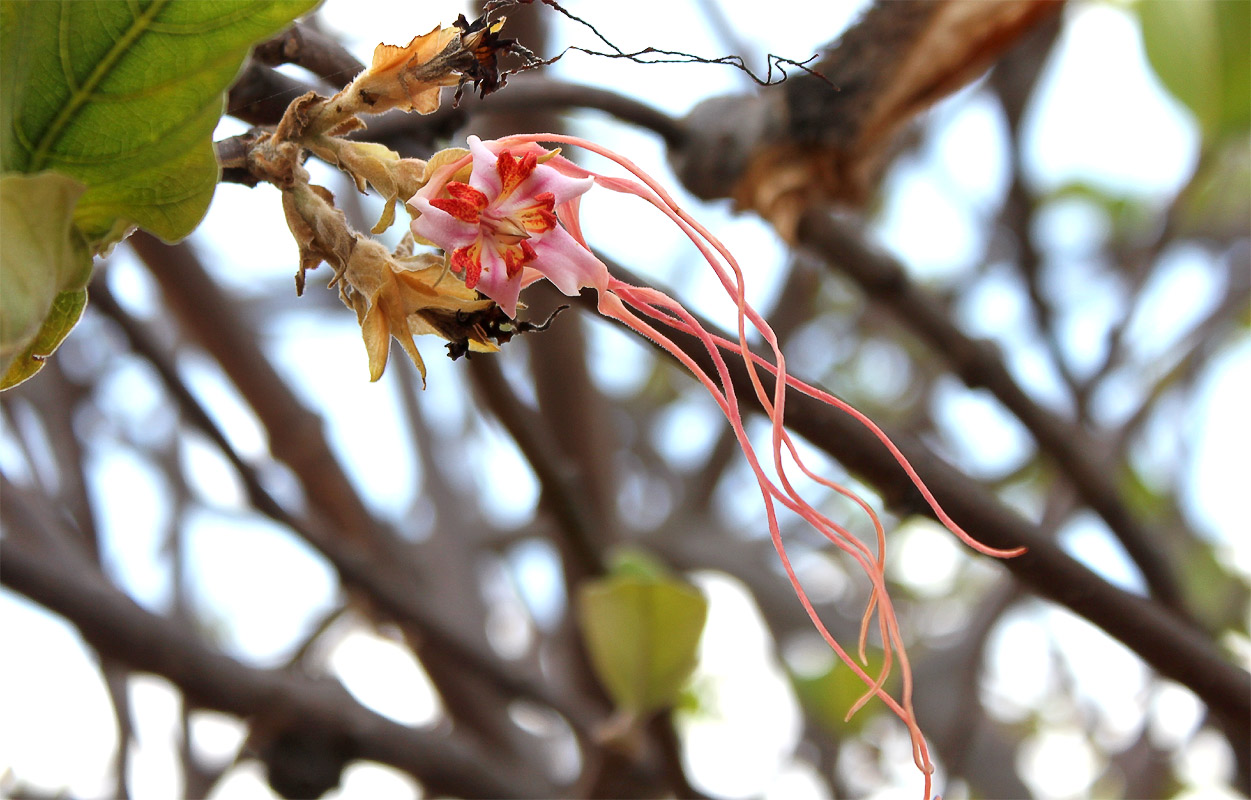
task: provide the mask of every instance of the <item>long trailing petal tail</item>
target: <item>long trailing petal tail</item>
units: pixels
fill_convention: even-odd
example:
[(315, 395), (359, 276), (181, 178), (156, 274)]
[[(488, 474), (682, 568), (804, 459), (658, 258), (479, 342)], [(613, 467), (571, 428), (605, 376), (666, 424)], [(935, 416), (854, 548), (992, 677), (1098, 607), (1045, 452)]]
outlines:
[[(874, 696), (878, 696), (907, 726), (913, 743), (914, 759), (926, 778), (926, 797), (933, 766), (911, 705), (911, 677), (903, 643), (887, 593), (880, 563), (863, 543), (802, 499), (797, 500), (769, 479), (743, 426), (742, 416), (718, 342), (674, 301), (669, 300), (677, 313), (687, 317), (682, 329), (700, 338), (715, 364), (722, 388), (684, 351), (665, 335), (633, 313), (631, 306), (676, 328), (673, 318), (668, 318), (651, 305), (659, 293), (613, 280), (608, 293), (601, 295), (599, 309), (604, 316), (618, 320), (636, 332), (655, 342), (691, 371), (710, 393), (728, 420), (760, 487), (765, 506), (771, 539), (789, 581), (815, 628), (840, 659), (869, 687), (864, 697), (854, 706), (849, 715)], [(824, 624), (795, 573), (782, 538), (776, 512), (776, 500), (820, 531), (837, 547), (857, 561), (874, 586), (874, 596), (879, 598), (879, 616), (885, 656), (882, 671), (872, 678), (837, 641)], [(892, 650), (898, 650), (904, 679), (903, 702), (896, 701), (883, 687), (890, 668)]]
[[(1025, 549), (994, 549), (975, 540), (947, 514), (901, 451), (875, 423), (841, 399), (790, 376), (774, 330), (746, 300), (744, 274), (732, 253), (711, 232), (683, 210), (659, 183), (626, 157), (579, 137), (557, 134), (525, 134), (500, 140), (509, 143), (555, 142), (574, 145), (603, 156), (625, 169), (633, 178), (606, 177), (572, 166), (568, 168), (594, 177), (599, 186), (640, 197), (662, 212), (690, 238), (737, 307), (737, 342), (708, 332), (680, 303), (655, 289), (633, 286), (613, 278), (599, 293), (599, 312), (657, 343), (695, 375), (710, 393), (730, 423), (760, 487), (772, 540), (787, 576), (816, 630), (844, 663), (866, 684), (867, 692), (850, 708), (849, 717), (876, 695), (907, 725), (912, 740), (914, 760), (925, 776), (925, 795), (929, 797), (934, 768), (912, 707), (913, 684), (910, 664), (885, 582), (884, 568), (885, 532), (877, 513), (852, 491), (818, 474), (806, 465), (784, 424), (787, 389), (794, 389), (852, 417), (872, 433), (895, 458), (942, 524), (971, 548), (993, 557), (1012, 557)], [(859, 654), (863, 661), (870, 623), (876, 610), (884, 654), (883, 668), (875, 678), (868, 675), (832, 636), (818, 615), (794, 571), (780, 534), (776, 503), (795, 513), (858, 563), (873, 586), (860, 629)], [(873, 523), (876, 540), (875, 550), (813, 507), (790, 481), (784, 452), (806, 477), (854, 501)], [(771, 448), (778, 484), (767, 475), (746, 432), (723, 350), (742, 359), (755, 395), (771, 423)], [(694, 359), (639, 314), (671, 329), (697, 337), (714, 363), (716, 378), (701, 369)], [(898, 702), (883, 688), (892, 665), (893, 654), (897, 654), (903, 685)], [(769, 357), (758, 355), (748, 347), (748, 323), (769, 347)], [(574, 237), (584, 245), (573, 208), (565, 215), (574, 221)], [(760, 370), (773, 378), (772, 392), (766, 389)]]

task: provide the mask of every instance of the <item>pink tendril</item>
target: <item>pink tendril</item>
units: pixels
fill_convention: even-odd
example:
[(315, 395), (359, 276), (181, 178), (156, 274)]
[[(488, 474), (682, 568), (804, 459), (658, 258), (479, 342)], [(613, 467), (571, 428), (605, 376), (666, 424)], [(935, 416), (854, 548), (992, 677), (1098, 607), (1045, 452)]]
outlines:
[[(791, 585), (818, 634), (868, 688), (847, 713), (848, 719), (876, 695), (904, 722), (911, 737), (914, 761), (925, 778), (925, 797), (930, 797), (934, 767), (913, 710), (913, 675), (884, 576), (885, 530), (877, 513), (853, 491), (817, 474), (805, 464), (784, 422), (788, 387), (850, 416), (872, 433), (892, 455), (919, 491), (939, 521), (969, 547), (985, 555), (1004, 558), (1022, 554), (1026, 548), (996, 549), (978, 542), (949, 517), (898, 447), (874, 422), (839, 398), (790, 376), (774, 331), (746, 300), (744, 275), (736, 259), (720, 240), (682, 209), (659, 183), (627, 158), (586, 139), (560, 134), (513, 135), (487, 144), (494, 153), (517, 154), (541, 151), (540, 142), (574, 145), (607, 158), (628, 172), (633, 178), (610, 177), (588, 171), (556, 155), (548, 161), (568, 180), (592, 178), (598, 186), (644, 199), (675, 223), (697, 248), (737, 306), (737, 341), (711, 334), (680, 303), (657, 289), (634, 286), (608, 275), (602, 264), (581, 263), (578, 284), (597, 288), (599, 312), (658, 344), (690, 371), (705, 387), (729, 422), (760, 488), (772, 542)], [(865, 664), (868, 634), (875, 611), (884, 654), (879, 674), (872, 676), (838, 643), (822, 621), (795, 572), (783, 541), (777, 516), (777, 504), (796, 514), (860, 565), (873, 586), (860, 628), (858, 656)], [(876, 550), (812, 506), (789, 480), (786, 456), (806, 477), (854, 502), (874, 525)], [(745, 365), (756, 398), (770, 420), (772, 463), (778, 482), (774, 482), (765, 471), (746, 432), (739, 403), (723, 353), (735, 353)], [(716, 380), (652, 323), (698, 338), (715, 366)], [(555, 213), (567, 234), (589, 252), (579, 224), (578, 207), (580, 196), (565, 196), (556, 204)], [(883, 688), (897, 657), (903, 682), (898, 701)], [(772, 361), (749, 350), (747, 324), (767, 343)], [(545, 276), (538, 259), (518, 281), (521, 286)], [(557, 286), (570, 294), (577, 289), (567, 272)], [(444, 168), (449, 176), (471, 161), (468, 156)], [(766, 390), (759, 369), (774, 379), (773, 391)]]

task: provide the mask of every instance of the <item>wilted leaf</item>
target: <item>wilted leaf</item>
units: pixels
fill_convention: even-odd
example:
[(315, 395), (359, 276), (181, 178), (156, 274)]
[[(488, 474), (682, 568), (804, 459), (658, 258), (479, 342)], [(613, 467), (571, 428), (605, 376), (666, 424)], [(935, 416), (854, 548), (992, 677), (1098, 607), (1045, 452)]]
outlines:
[(82, 290), (90, 275), (91, 257), (73, 225), (74, 206), (86, 188), (64, 175), (46, 172), (33, 175), (7, 175), (0, 179), (0, 354), (0, 389), (12, 386), (37, 372), (42, 362), (33, 357), (50, 355), (79, 317), (85, 296)]
[(210, 138), (224, 107), (224, 92), (236, 75), (251, 45), (275, 33), (315, 5), (315, 0), (244, 0), (224, 2), (5, 2), (0, 22), (0, 168), (5, 172), (58, 171), (88, 186), (76, 209), (75, 220), (96, 253), (119, 240), (135, 224), (170, 242), (186, 236), (204, 216), (219, 175)]
[(620, 710), (638, 716), (674, 706), (696, 663), (698, 645), (707, 614), (707, 601), (694, 586), (671, 577), (629, 574), (612, 576), (583, 585), (580, 598), (579, 623), (596, 674)]

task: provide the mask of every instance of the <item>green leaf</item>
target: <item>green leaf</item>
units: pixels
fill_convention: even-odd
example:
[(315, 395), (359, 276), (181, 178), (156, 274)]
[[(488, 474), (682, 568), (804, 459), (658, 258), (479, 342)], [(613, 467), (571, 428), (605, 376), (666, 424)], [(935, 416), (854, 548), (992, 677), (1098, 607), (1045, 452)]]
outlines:
[(1215, 3), (1216, 28), (1219, 45), (1221, 75), (1221, 111), (1222, 133), (1237, 134), (1251, 128), (1251, 0), (1225, 0)]
[(664, 563), (643, 549), (632, 547), (616, 548), (612, 555), (609, 568), (610, 573), (617, 577), (635, 577), (649, 581), (665, 580), (670, 574)]
[(39, 371), (48, 357), (53, 353), (76, 324), (86, 306), (87, 292), (84, 288), (58, 293), (35, 338), (25, 350), (9, 363), (0, 381), (0, 390), (7, 389), (20, 383), (31, 377)]
[(707, 615), (707, 601), (697, 589), (684, 581), (665, 576), (645, 577), (638, 574), (619, 574), (587, 583), (582, 587), (579, 608), (579, 623), (595, 673), (620, 710), (636, 717), (673, 707), (678, 701), (696, 663), (698, 645)]
[(1245, 579), (1231, 568), (1211, 543), (1190, 539), (1184, 546), (1184, 551), (1178, 559), (1184, 590), (1187, 596), (1187, 605), (1204, 624), (1207, 629), (1215, 631), (1234, 631), (1244, 636), (1248, 633), (1246, 613), (1251, 596), (1251, 587)]
[(4, 172), (58, 171), (88, 186), (78, 204), (75, 220), (96, 253), (119, 241), (130, 226), (137, 225), (170, 242), (189, 234), (205, 214), (219, 175), (210, 138), (224, 107), (224, 94), (253, 44), (275, 33), (315, 5), (315, 0), (232, 0), (228, 2), (172, 2), (165, 0), (122, 2), (6, 2), (0, 12), (0, 166)]
[[(813, 719), (836, 736), (850, 736), (858, 734), (875, 715), (886, 708), (879, 698), (873, 698), (850, 719), (845, 718), (848, 712), (867, 690), (866, 684), (849, 668), (840, 661), (835, 660), (829, 668), (818, 673), (807, 675), (791, 670), (790, 677), (800, 703)], [(870, 676), (875, 676), (881, 669), (883, 658), (881, 650), (872, 650), (867, 653), (868, 665), (861, 665)], [(894, 682), (893, 675), (887, 679), (886, 687), (889, 691)]]
[(1192, 111), (1205, 134), (1211, 138), (1245, 130), (1251, 123), (1251, 2), (1246, 0), (1140, 0), (1135, 6), (1140, 23), (1145, 51), (1150, 65), (1168, 91)]
[(45, 172), (34, 175), (6, 175), (0, 178), (0, 274), (0, 375), (0, 388), (8, 388), (38, 371), (45, 356), (50, 355), (78, 319), (85, 301), (84, 287), (91, 271), (91, 256), (73, 224), (75, 205), (86, 189), (81, 183), (58, 173)]
[(1106, 216), (1111, 228), (1110, 233), (1115, 241), (1127, 241), (1153, 231), (1157, 213), (1148, 201), (1132, 194), (1108, 191), (1096, 184), (1079, 180), (1074, 180), (1063, 183), (1047, 193), (1042, 199), (1044, 203), (1073, 200), (1095, 205)]

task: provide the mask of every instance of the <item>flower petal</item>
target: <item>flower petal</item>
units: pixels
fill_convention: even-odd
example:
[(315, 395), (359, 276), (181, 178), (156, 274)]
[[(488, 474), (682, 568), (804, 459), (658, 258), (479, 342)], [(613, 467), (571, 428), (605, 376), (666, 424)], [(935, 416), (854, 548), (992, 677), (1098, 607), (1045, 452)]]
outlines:
[(501, 186), (501, 193), (496, 197), (497, 202), (502, 202), (512, 195), (534, 172), (537, 166), (537, 156), (533, 153), (528, 153), (520, 157), (514, 157), (510, 151), (506, 149), (500, 152), (497, 157), (496, 168), (500, 178)]
[(520, 207), (529, 205), (540, 196), (550, 194), (554, 205), (559, 206), (581, 196), (595, 184), (594, 178), (571, 178), (544, 164), (540, 164), (534, 172), (514, 194), (499, 201), (498, 214), (515, 214)]
[(531, 234), (545, 233), (555, 228), (558, 221), (554, 209), (554, 199), (552, 193), (548, 192), (535, 196), (528, 206), (518, 208), (510, 217), (514, 220), (527, 232)]
[(476, 240), (480, 233), (479, 225), (461, 220), (441, 208), (434, 206), (431, 201), (419, 196), (411, 199), (410, 204), (419, 214), (412, 222), (411, 228), (415, 236), (434, 243), (447, 252), (451, 252), (457, 248), (466, 246)]
[(469, 184), (485, 194), (493, 202), (500, 194), (503, 188), (503, 184), (497, 166), (498, 156), (493, 152), (477, 136), (469, 136), (467, 140), (472, 158), (473, 166)]
[[(451, 254), (451, 270), (462, 275), (466, 287), (472, 289), (477, 288), (484, 268), (483, 259), (484, 250), (480, 237), (470, 244), (463, 247), (456, 248)], [(485, 248), (486, 251), (492, 251), (492, 248)]]
[(526, 266), (542, 272), (563, 294), (574, 296), (584, 287), (591, 287), (602, 293), (607, 289), (609, 276), (607, 268), (592, 252), (583, 246), (561, 227), (557, 227), (551, 231), (533, 240), (536, 258)]
[(488, 206), (489, 202), (487, 197), (481, 192), (466, 184), (454, 181), (448, 183), (446, 188), (451, 197), (447, 198), (435, 198), (429, 201), (434, 207), (445, 211), (463, 222), (471, 224), (478, 224), (480, 220), (480, 212)]
[(504, 260), (494, 248), (484, 247), (482, 253), (482, 270), (480, 280), (475, 288), (483, 294), (496, 302), (509, 317), (515, 317), (517, 303), (521, 288), (521, 275), (519, 270), (511, 279), (508, 275), (508, 268)]

